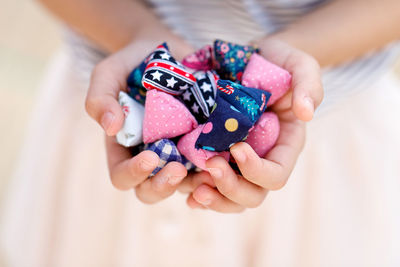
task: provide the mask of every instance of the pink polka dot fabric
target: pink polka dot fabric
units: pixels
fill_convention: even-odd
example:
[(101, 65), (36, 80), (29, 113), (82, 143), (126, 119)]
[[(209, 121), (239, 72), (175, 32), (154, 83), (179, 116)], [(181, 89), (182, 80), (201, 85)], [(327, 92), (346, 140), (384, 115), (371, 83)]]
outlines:
[(254, 53), (251, 57), (249, 62), (243, 74), (242, 84), (247, 87), (255, 88), (264, 90), (270, 92), (271, 96), (269, 100), (268, 105), (272, 105), (288, 91), (291, 85), (291, 76), (289, 72), (270, 62), (258, 54)]
[(254, 127), (252, 131), (250, 132), (246, 141), (254, 150), (260, 157), (264, 157), (271, 149), (275, 144), (278, 138), (280, 130), (279, 120), (277, 115), (273, 112), (265, 112), (257, 122)]
[(206, 45), (193, 53), (187, 56), (182, 60), (182, 64), (187, 67), (193, 70), (200, 70), (207, 71), (212, 69), (213, 68), (212, 55), (213, 51), (211, 45)]
[(161, 139), (168, 138), (172, 138), (189, 132), (198, 126), (198, 124), (196, 120), (187, 108), (178, 100), (169, 94), (155, 90), (151, 90), (146, 93), (145, 111), (143, 123), (143, 141), (145, 144), (154, 142)]
[(200, 125), (191, 132), (183, 136), (179, 141), (177, 145), (178, 149), (182, 155), (184, 155), (187, 159), (193, 163), (198, 167), (204, 170), (207, 168), (205, 164), (207, 160), (217, 155), (224, 157), (228, 162), (229, 158), (229, 152), (213, 152), (201, 149), (195, 149), (195, 143), (203, 129), (205, 125)]

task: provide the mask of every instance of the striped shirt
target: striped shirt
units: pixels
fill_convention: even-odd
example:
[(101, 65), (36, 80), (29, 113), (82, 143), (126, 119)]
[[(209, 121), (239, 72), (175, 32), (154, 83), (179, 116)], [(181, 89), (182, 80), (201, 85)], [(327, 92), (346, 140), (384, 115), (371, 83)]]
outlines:
[[(175, 32), (197, 48), (205, 44), (211, 44), (215, 38), (238, 43), (245, 44), (254, 39), (277, 31), (311, 11), (329, 2), (329, 0), (146, 0), (152, 9), (157, 13), (161, 20)], [(354, 61), (337, 66), (323, 69), (323, 81), (325, 93), (324, 101), (319, 110), (320, 113), (337, 101), (368, 87), (384, 73), (390, 69), (400, 54), (400, 42), (395, 42), (378, 51), (373, 51)], [(82, 58), (82, 53), (87, 53), (86, 57), (92, 60), (103, 54), (92, 48), (87, 49), (87, 40), (84, 45), (76, 45), (83, 42), (81, 38), (69, 37), (70, 42), (74, 43), (75, 50), (80, 50), (79, 58)]]

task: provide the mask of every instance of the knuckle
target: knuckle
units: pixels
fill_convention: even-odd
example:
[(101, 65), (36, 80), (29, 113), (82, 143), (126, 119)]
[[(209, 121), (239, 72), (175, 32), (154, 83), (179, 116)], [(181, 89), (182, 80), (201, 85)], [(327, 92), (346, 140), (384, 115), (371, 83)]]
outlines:
[(222, 194), (227, 195), (234, 195), (236, 194), (238, 189), (238, 185), (237, 184), (229, 183), (224, 184), (226, 185), (221, 186), (220, 190)]
[(135, 190), (135, 194), (138, 200), (145, 204), (151, 205), (157, 203), (157, 201), (148, 197), (146, 197), (147, 193), (146, 195), (144, 191), (139, 188), (136, 188)]
[(288, 179), (286, 178), (280, 178), (282, 179), (278, 179), (274, 181), (272, 181), (268, 187), (268, 189), (272, 190), (273, 191), (279, 190), (283, 188), (286, 184)]
[(101, 98), (96, 96), (92, 96), (88, 95), (85, 102), (85, 109), (88, 114), (93, 117), (94, 117), (97, 109), (98, 109), (102, 102)]
[(119, 180), (112, 177), (111, 178), (111, 182), (114, 188), (116, 188), (118, 190), (122, 191), (126, 191), (130, 189), (130, 187), (128, 187), (119, 181)]
[(245, 211), (246, 207), (242, 206), (240, 206), (236, 208), (233, 212), (234, 213), (243, 213)]
[(249, 208), (256, 208), (260, 206), (264, 201), (265, 198), (267, 194), (267, 190), (263, 189), (261, 189), (260, 193), (257, 197), (251, 198), (251, 200), (247, 203), (246, 207)]
[(246, 206), (248, 208), (254, 208), (258, 207), (261, 203), (261, 201), (251, 201), (247, 203)]
[(247, 203), (246, 207), (249, 208), (255, 208), (259, 206), (260, 206), (264, 199), (265, 198), (256, 198), (252, 200)]
[(160, 194), (160, 195), (166, 191), (166, 185), (159, 185), (155, 183), (152, 183), (152, 189), (156, 192)]
[(92, 77), (95, 76), (100, 75), (107, 72), (109, 65), (107, 59), (105, 59), (98, 63), (94, 68), (92, 72)]
[(307, 63), (311, 66), (319, 71), (320, 71), (320, 65), (318, 61), (313, 57), (307, 54), (305, 54), (305, 60), (307, 60)]

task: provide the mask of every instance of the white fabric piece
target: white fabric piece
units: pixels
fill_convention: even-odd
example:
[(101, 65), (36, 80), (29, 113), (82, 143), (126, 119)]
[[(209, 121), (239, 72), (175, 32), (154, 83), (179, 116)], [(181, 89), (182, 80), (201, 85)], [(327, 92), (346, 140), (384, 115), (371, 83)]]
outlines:
[(122, 145), (126, 147), (130, 147), (138, 145), (142, 143), (143, 137), (143, 128), (144, 110), (144, 106), (132, 99), (129, 95), (122, 91), (119, 94), (119, 102), (124, 112), (125, 118), (123, 126), (116, 136), (117, 142)]

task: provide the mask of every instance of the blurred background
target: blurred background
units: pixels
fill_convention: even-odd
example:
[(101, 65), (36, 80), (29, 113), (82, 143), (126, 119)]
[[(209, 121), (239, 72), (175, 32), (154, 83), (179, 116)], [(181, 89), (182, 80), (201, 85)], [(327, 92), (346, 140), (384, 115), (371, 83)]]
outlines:
[[(37, 92), (48, 62), (61, 43), (60, 35), (58, 30), (59, 26), (57, 20), (46, 12), (36, 1), (28, 0), (0, 0), (0, 98), (2, 102), (0, 106), (1, 137), (0, 142), (1, 151), (0, 158), (0, 215), (5, 190), (12, 174), (14, 165), (18, 156), (31, 111), (34, 105)], [(4, 266), (2, 263), (0, 254), (0, 266)]]
[(27, 124), (43, 74), (50, 59), (61, 43), (58, 21), (35, 1), (29, 0), (0, 0), (0, 98), (2, 102), (0, 106), (1, 135), (0, 144), (1, 149), (0, 160), (0, 208), (2, 198), (18, 154)]

